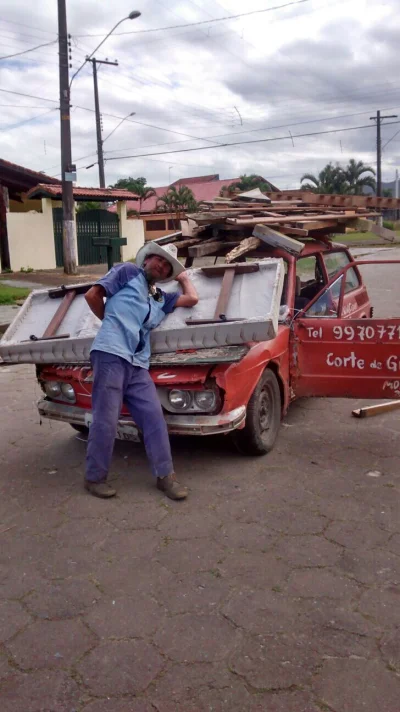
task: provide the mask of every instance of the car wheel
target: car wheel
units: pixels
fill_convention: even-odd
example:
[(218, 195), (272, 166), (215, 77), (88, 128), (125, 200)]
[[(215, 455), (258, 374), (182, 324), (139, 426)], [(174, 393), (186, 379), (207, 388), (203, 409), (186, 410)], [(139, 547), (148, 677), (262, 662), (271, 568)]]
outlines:
[(76, 431), (82, 434), (88, 435), (89, 429), (87, 426), (76, 424), (72, 424), (71, 422), (71, 427)]
[(234, 432), (233, 437), (235, 445), (241, 454), (260, 456), (269, 452), (273, 448), (279, 430), (281, 419), (281, 398), (279, 385), (276, 377), (272, 370), (267, 368), (264, 372), (251, 397), (247, 407), (245, 428)]

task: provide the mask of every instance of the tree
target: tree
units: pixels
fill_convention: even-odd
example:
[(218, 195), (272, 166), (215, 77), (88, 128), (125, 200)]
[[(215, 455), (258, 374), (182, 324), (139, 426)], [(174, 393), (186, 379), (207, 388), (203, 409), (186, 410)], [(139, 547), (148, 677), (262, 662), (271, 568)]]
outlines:
[(197, 210), (198, 206), (193, 193), (191, 189), (186, 186), (182, 186), (178, 188), (175, 186), (171, 186), (166, 193), (165, 193), (157, 200), (157, 208), (166, 211), (171, 211), (181, 212), (186, 211), (193, 212)]
[(391, 198), (393, 197), (392, 189), (388, 188), (384, 188), (382, 192), (382, 197)]
[(147, 199), (156, 195), (155, 189), (147, 185), (147, 181), (145, 177), (141, 177), (135, 178), (130, 177), (124, 178), (118, 180), (115, 184), (110, 186), (110, 188), (120, 188), (129, 190), (139, 196), (139, 212), (141, 212), (142, 204)]
[(224, 193), (232, 194), (238, 191), (243, 192), (259, 188), (262, 193), (270, 192), (274, 189), (265, 179), (255, 174), (248, 175), (244, 174), (240, 176), (240, 180), (231, 184), (226, 187), (221, 189), (220, 194), (223, 198)]
[[(348, 165), (344, 168), (339, 164), (333, 165), (330, 161), (317, 175), (306, 173), (301, 178), (302, 189), (322, 194), (350, 194), (359, 195), (364, 192), (364, 187), (369, 187), (376, 191), (376, 182), (374, 178), (375, 172), (373, 168), (365, 164), (361, 161), (355, 161), (355, 159), (350, 159)], [(303, 181), (310, 181), (304, 184)], [(364, 175), (369, 173), (373, 175)]]
[(87, 201), (81, 202), (81, 200), (78, 204), (77, 208), (77, 212), (85, 212), (91, 210), (98, 210), (104, 208), (102, 207), (106, 208), (106, 204), (95, 201)]
[[(364, 192), (363, 187), (370, 187), (375, 193), (376, 189), (375, 172), (373, 168), (365, 164), (361, 161), (357, 162), (351, 158), (347, 166), (344, 170), (345, 177), (348, 185), (348, 193), (356, 195), (360, 195)], [(372, 175), (364, 175), (368, 173)]]
[[(324, 194), (340, 194), (347, 193), (347, 182), (345, 173), (339, 164), (333, 165), (332, 163), (328, 163), (316, 176), (314, 174), (306, 173), (301, 177), (301, 189)], [(311, 181), (307, 183), (303, 183), (303, 181)]]
[[(178, 189), (176, 186), (172, 186), (157, 201), (156, 209), (165, 212), (175, 213), (176, 223), (181, 219), (182, 213), (189, 212), (195, 212), (198, 208), (198, 204), (195, 199), (192, 190), (186, 186), (180, 186)], [(177, 229), (178, 224), (174, 225)]]

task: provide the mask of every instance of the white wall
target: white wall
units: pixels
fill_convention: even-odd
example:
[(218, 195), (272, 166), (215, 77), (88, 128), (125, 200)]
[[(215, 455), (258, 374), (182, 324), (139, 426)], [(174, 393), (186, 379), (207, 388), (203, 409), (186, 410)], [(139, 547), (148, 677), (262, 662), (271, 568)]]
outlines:
[(42, 200), (42, 213), (31, 212), (19, 213), (7, 212), (7, 226), (11, 265), (12, 271), (18, 271), (22, 268), (30, 267), (34, 269), (54, 269), (56, 265), (51, 201)]
[(145, 237), (143, 220), (139, 219), (127, 219), (126, 202), (117, 202), (117, 210), (120, 221), (120, 236), (127, 238), (127, 245), (121, 248), (122, 261), (126, 261), (135, 257), (139, 249), (144, 245)]

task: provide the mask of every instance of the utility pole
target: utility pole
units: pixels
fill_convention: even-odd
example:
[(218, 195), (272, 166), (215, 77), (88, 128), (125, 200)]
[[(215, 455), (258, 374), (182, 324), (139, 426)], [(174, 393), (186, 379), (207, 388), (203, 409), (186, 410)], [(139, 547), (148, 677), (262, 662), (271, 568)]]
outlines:
[(113, 62), (106, 60), (97, 60), (95, 57), (91, 58), (86, 59), (92, 63), (93, 71), (94, 90), (95, 108), (96, 122), (97, 144), (98, 163), (99, 171), (99, 184), (101, 188), (105, 188), (105, 177), (104, 164), (103, 145), (101, 123), (101, 119), (98, 88), (97, 75), (97, 64), (103, 64), (107, 65), (118, 66), (118, 61)]
[(73, 187), (73, 181), (76, 177), (75, 168), (72, 164), (71, 131), (70, 120), (69, 64), (66, 7), (66, 0), (58, 0), (58, 23), (59, 45), (59, 70), (61, 154), (63, 225), (63, 253), (64, 273), (69, 274), (78, 274), (76, 256)]
[(381, 122), (386, 119), (397, 118), (397, 115), (381, 116), (380, 110), (377, 110), (376, 117), (370, 117), (370, 120), (376, 121), (377, 129), (377, 139), (376, 143), (377, 147), (377, 172), (376, 193), (377, 197), (381, 197), (382, 190), (381, 167), (381, 155), (382, 151), (381, 142)]

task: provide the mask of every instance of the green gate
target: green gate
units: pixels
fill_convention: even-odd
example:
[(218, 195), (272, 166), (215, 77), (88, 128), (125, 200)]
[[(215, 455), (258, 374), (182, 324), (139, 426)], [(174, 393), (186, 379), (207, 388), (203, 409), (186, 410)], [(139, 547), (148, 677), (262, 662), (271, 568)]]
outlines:
[[(78, 258), (79, 265), (102, 264), (107, 264), (107, 247), (93, 247), (92, 240), (93, 237), (119, 237), (119, 223), (118, 214), (100, 209), (83, 211), (77, 212), (76, 217), (77, 232)], [(62, 235), (63, 234), (62, 217), (62, 208), (53, 208), (53, 218), (56, 260), (57, 267), (63, 267)], [(113, 262), (121, 262), (120, 248), (116, 246), (113, 249)]]

